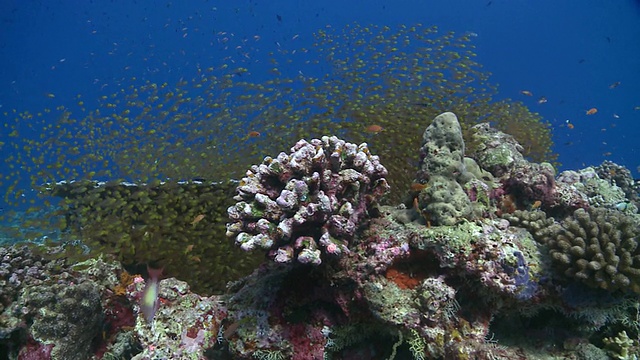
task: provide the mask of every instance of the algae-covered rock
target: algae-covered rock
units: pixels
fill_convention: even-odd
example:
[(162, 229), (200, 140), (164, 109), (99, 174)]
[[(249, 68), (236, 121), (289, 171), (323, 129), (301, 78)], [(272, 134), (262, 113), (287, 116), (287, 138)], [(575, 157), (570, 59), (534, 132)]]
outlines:
[(56, 284), (35, 286), (28, 289), (23, 294), (21, 300), (27, 308), (38, 310), (32, 314), (31, 336), (37, 341), (43, 344), (53, 344), (53, 349), (51, 353), (51, 359), (68, 360), (85, 360), (90, 352), (93, 340), (102, 330), (101, 296), (98, 286), (90, 282), (85, 282), (78, 284)]
[(471, 127), (471, 144), (470, 155), (475, 159), (482, 168), (492, 173), (494, 176), (499, 177), (510, 172), (516, 165), (524, 160), (522, 153), (524, 149), (511, 135), (501, 132), (496, 129), (491, 127), (489, 123), (482, 123)]
[(416, 178), (416, 184), (425, 184), (418, 197), (418, 207), (428, 223), (436, 225), (453, 225), (462, 220), (471, 218), (474, 212), (472, 204), (463, 187), (463, 185), (476, 177), (466, 169), (464, 158), (465, 147), (462, 134), (462, 130), (455, 114), (448, 112), (437, 116), (424, 132), (420, 154), (420, 166)]
[[(226, 311), (218, 296), (204, 297), (191, 292), (187, 283), (173, 278), (160, 281), (159, 295), (164, 301), (159, 307), (152, 324), (148, 323), (142, 315), (138, 316), (133, 331), (137, 340), (140, 342), (142, 350), (132, 358), (136, 360), (151, 359), (172, 359), (179, 360), (202, 359), (207, 358), (205, 353), (212, 351), (217, 342), (221, 327), (221, 322), (226, 316)], [(127, 297), (134, 303), (140, 298), (144, 288), (144, 282), (136, 281), (127, 288)]]

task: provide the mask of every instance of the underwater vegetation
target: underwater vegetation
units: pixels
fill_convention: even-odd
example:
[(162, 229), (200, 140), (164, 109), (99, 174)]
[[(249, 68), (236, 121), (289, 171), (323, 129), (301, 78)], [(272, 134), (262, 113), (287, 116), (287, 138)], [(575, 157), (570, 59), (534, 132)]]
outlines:
[[(470, 35), (445, 32), (423, 25), (391, 27), (354, 25), (341, 29), (326, 28), (315, 33), (315, 45), (309, 49), (280, 49), (271, 56), (269, 79), (254, 79), (253, 66), (229, 61), (197, 69), (197, 74), (172, 84), (132, 79), (130, 84), (95, 101), (78, 94), (77, 103), (38, 111), (5, 111), (4, 122), (9, 138), (1, 143), (8, 173), (2, 175), (1, 184), (7, 188), (5, 202), (30, 206), (30, 212), (39, 209), (41, 201), (30, 196), (27, 189), (36, 188), (48, 195), (47, 185), (66, 179), (72, 188), (53, 192), (61, 201), (45, 195), (44, 206), (56, 206), (44, 225), (41, 217), (20, 226), (58, 227), (69, 241), (81, 238), (88, 248), (112, 254), (126, 264), (153, 263), (166, 267), (166, 274), (191, 282), (212, 283), (202, 271), (210, 265), (196, 265), (212, 252), (222, 268), (235, 267), (238, 271), (222, 272), (214, 283), (221, 284), (245, 272), (234, 256), (216, 256), (228, 253), (230, 241), (223, 236), (220, 219), (229, 204), (224, 197), (199, 201), (178, 182), (194, 180), (222, 183), (243, 177), (250, 165), (260, 163), (264, 154), (277, 154), (299, 141), (333, 134), (356, 144), (366, 142), (388, 170), (387, 181), (392, 189), (383, 202), (397, 203), (411, 187), (425, 121), (446, 110), (457, 113), (469, 153), (475, 150), (470, 130), (473, 125), (486, 121), (514, 136), (523, 148), (523, 155), (534, 161), (555, 162), (549, 124), (519, 102), (494, 99), (498, 91), (476, 60)], [(114, 185), (128, 180), (141, 186), (135, 192), (120, 186), (97, 188), (86, 181), (102, 181)], [(140, 208), (140, 199), (150, 199), (154, 205)], [(220, 286), (196, 287), (199, 291), (212, 291)], [(156, 192), (161, 180), (163, 189)], [(177, 250), (185, 256), (175, 257)]]

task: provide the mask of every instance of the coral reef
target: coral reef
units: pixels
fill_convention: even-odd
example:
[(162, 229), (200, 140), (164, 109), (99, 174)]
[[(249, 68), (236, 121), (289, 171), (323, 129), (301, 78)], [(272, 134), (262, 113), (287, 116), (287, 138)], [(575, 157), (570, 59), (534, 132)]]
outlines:
[(640, 231), (636, 218), (614, 210), (592, 207), (587, 210), (577, 209), (572, 216), (566, 218), (560, 223), (556, 223), (553, 218), (547, 219), (544, 212), (516, 212), (506, 216), (514, 225), (529, 228), (538, 241), (546, 246), (554, 263), (564, 275), (575, 278), (590, 286), (611, 291), (622, 290), (640, 293), (640, 255), (638, 245), (638, 238)]
[[(139, 343), (140, 351), (132, 358), (137, 360), (162, 358), (182, 360), (211, 358), (213, 353), (209, 353), (220, 340), (219, 336), (223, 333), (222, 323), (227, 315), (227, 311), (217, 296), (209, 297), (204, 297), (191, 292), (188, 283), (171, 278), (161, 281), (159, 295), (161, 302), (153, 323), (149, 324), (142, 315), (136, 317), (135, 327), (132, 326), (132, 334)], [(144, 280), (138, 276), (131, 285), (127, 287), (126, 296), (133, 304), (138, 304), (144, 288)], [(139, 305), (135, 305), (134, 309), (140, 314)]]
[(471, 201), (461, 185), (469, 181), (471, 176), (466, 170), (464, 163), (465, 148), (460, 125), (455, 114), (448, 112), (437, 116), (424, 132), (423, 137), (423, 144), (420, 150), (420, 168), (417, 175), (416, 183), (425, 185), (418, 198), (419, 210), (432, 222), (436, 225), (453, 225), (457, 222), (472, 215), (472, 208)]
[(319, 265), (324, 257), (338, 257), (349, 251), (348, 247), (358, 228), (364, 224), (380, 198), (389, 190), (385, 177), (388, 171), (380, 164), (378, 157), (370, 154), (366, 144), (357, 145), (332, 137), (325, 136), (321, 139), (314, 139), (309, 142), (301, 139), (291, 150), (291, 154), (281, 153), (276, 158), (266, 157), (262, 164), (252, 166), (237, 188), (236, 204), (227, 209), (232, 222), (227, 225), (227, 236), (235, 237), (235, 241), (243, 250), (266, 249), (270, 258), (279, 263), (288, 263), (295, 259), (301, 263)]
[[(529, 163), (516, 140), (483, 124), (472, 129), (473, 150), (465, 156), (464, 130), (452, 112), (436, 117), (423, 136), (419, 167), (405, 203), (392, 207), (377, 204), (388, 189), (385, 169), (366, 144), (356, 145), (333, 137), (297, 142), (291, 150), (253, 166), (236, 186), (237, 194), (228, 208), (227, 231), (241, 248), (268, 255), (249, 275), (229, 284), (224, 294), (206, 297), (192, 292), (188, 283), (170, 277), (159, 282), (159, 306), (151, 323), (139, 311), (145, 278), (127, 273), (117, 264), (98, 257), (68, 267), (60, 258), (78, 250), (71, 246), (47, 257), (32, 254), (26, 247), (2, 248), (3, 310), (0, 346), (17, 357), (70, 358), (195, 359), (283, 359), (304, 360), (368, 358), (373, 359), (476, 359), (603, 358), (604, 354), (619, 358), (637, 358), (640, 308), (636, 257), (638, 223), (634, 205), (620, 210), (616, 202), (632, 203), (628, 194), (591, 169), (563, 173), (557, 178), (549, 165)], [(125, 184), (85, 185), (77, 193), (107, 192)], [(58, 333), (78, 338), (78, 344), (67, 344)], [(453, 208), (432, 205), (453, 202)], [(204, 217), (190, 225), (197, 228)], [(608, 189), (612, 195), (597, 194)], [(78, 317), (87, 320), (78, 326)]]
[[(79, 263), (69, 267), (62, 258), (54, 258), (64, 253), (61, 249), (23, 246), (0, 247), (2, 259), (0, 284), (2, 288), (2, 313), (0, 317), (0, 353), (5, 354), (10, 358), (65, 359), (87, 359), (94, 354), (103, 355), (106, 342), (111, 342), (124, 332), (126, 325), (133, 325), (133, 312), (129, 311), (130, 306), (125, 302), (115, 302), (116, 297), (110, 289), (117, 284), (117, 273), (123, 272), (119, 265), (94, 259), (86, 263)], [(120, 352), (125, 356), (131, 352)]]

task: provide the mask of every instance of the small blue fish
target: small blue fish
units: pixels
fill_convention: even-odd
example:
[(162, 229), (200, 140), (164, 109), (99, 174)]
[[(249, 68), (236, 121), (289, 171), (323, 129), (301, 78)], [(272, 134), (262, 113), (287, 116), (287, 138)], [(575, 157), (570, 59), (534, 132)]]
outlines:
[(149, 277), (146, 283), (141, 299), (140, 308), (147, 322), (151, 323), (159, 306), (159, 280), (162, 273), (163, 269), (154, 269), (147, 266)]

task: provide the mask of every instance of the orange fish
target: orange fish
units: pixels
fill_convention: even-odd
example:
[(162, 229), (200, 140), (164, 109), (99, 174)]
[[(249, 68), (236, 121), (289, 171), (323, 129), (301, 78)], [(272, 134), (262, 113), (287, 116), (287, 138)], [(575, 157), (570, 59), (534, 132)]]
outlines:
[(538, 209), (542, 204), (543, 203), (539, 200), (537, 200), (532, 204), (531, 209), (532, 210)]
[(380, 125), (373, 124), (366, 127), (365, 131), (370, 133), (374, 133), (375, 134), (380, 132), (384, 130), (383, 129)]
[(412, 191), (420, 191), (426, 188), (427, 188), (427, 186), (426, 184), (416, 183), (412, 183), (410, 187)]
[(597, 113), (599, 111), (595, 108), (590, 108), (590, 109), (586, 111), (586, 115), (592, 115)]
[(575, 126), (571, 123), (567, 123), (567, 127), (570, 129), (574, 129)]
[(256, 131), (251, 131), (247, 134), (249, 138), (259, 137), (261, 135), (260, 132)]
[(204, 214), (200, 214), (198, 215), (197, 215), (191, 223), (194, 226), (204, 218), (205, 216)]
[(531, 92), (527, 90), (523, 90), (519, 92), (523, 95), (529, 96), (533, 96), (532, 92)]

